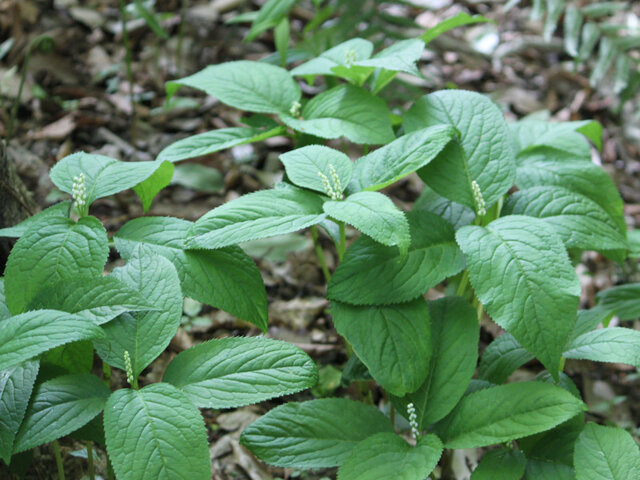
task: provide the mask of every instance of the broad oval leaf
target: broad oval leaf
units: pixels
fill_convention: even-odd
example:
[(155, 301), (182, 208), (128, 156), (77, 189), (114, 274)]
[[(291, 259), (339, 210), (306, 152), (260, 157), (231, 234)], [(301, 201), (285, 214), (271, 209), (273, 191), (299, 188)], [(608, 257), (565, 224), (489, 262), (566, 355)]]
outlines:
[(29, 228), (37, 223), (42, 224), (46, 224), (48, 218), (55, 217), (68, 217), (72, 201), (63, 201), (45, 209), (15, 225), (11, 227), (0, 229), (0, 237), (18, 238), (25, 234)]
[(565, 358), (590, 360), (600, 362), (622, 363), (632, 365), (640, 369), (640, 331), (627, 328), (617, 327), (612, 327), (595, 330), (588, 332), (571, 341), (563, 354)]
[(301, 118), (295, 118), (289, 114), (281, 115), (281, 120), (288, 126), (300, 132), (327, 139), (332, 139), (345, 137), (355, 143), (376, 145), (391, 142), (394, 138), (390, 117), (390, 113), (384, 101), (363, 88), (347, 85), (340, 85), (324, 92), (311, 99), (303, 108)]
[(513, 372), (526, 363), (532, 360), (534, 356), (524, 348), (520, 344), (510, 333), (504, 333), (491, 342), (483, 352), (478, 369), (478, 377), (495, 384), (503, 384)]
[(616, 286), (597, 293), (598, 307), (615, 312), (615, 314), (621, 320), (633, 320), (640, 317), (640, 283), (631, 283), (623, 285)]
[(77, 223), (67, 217), (54, 217), (46, 220), (46, 224), (36, 224), (25, 233), (16, 243), (10, 254), (5, 271), (5, 293), (9, 310), (14, 314), (22, 313), (41, 288), (79, 276), (100, 276), (108, 256), (108, 241), (105, 229), (96, 217), (87, 216), (80, 219)]
[(51, 379), (37, 386), (22, 424), (16, 438), (14, 452), (17, 453), (60, 438), (82, 427), (101, 412), (111, 392), (99, 378), (86, 373), (58, 377)]
[(411, 239), (409, 229), (409, 224), (403, 212), (397, 208), (389, 198), (378, 192), (359, 192), (349, 196), (344, 201), (329, 201), (323, 204), (324, 211), (332, 218), (350, 224), (377, 242), (387, 246), (397, 246), (400, 251), (401, 255), (406, 255)]
[(248, 241), (297, 231), (316, 224), (325, 219), (326, 215), (322, 210), (323, 198), (317, 194), (299, 189), (286, 187), (269, 190), (264, 190), (248, 194), (226, 203), (202, 216), (191, 228), (189, 233), (191, 237), (185, 242), (188, 249), (215, 249)]
[(335, 328), (352, 346), (355, 353), (368, 368), (374, 379), (389, 392), (398, 396), (402, 396), (417, 389), (425, 379), (432, 351), (429, 311), (424, 300), (420, 298), (412, 302), (388, 306), (354, 306), (336, 302), (332, 303), (332, 315)]
[(114, 238), (116, 247), (123, 257), (129, 258), (138, 244), (144, 245), (171, 261), (177, 270), (184, 295), (212, 306), (226, 311), (265, 330), (267, 326), (267, 303), (265, 287), (259, 270), (253, 261), (238, 246), (230, 246), (214, 250), (186, 250), (185, 244), (193, 222), (169, 217), (145, 217), (132, 220), (125, 224)]
[[(317, 145), (310, 145), (281, 154), (280, 159), (285, 166), (286, 174), (292, 182), (301, 187), (317, 191), (328, 195), (332, 194), (327, 189), (326, 183), (340, 195), (351, 181), (353, 166), (348, 156), (341, 152), (325, 146)], [(336, 177), (338, 182), (336, 185)]]
[(241, 443), (264, 461), (275, 466), (299, 468), (321, 468), (339, 466), (347, 459), (355, 446), (370, 436), (377, 433), (393, 433), (393, 429), (388, 419), (374, 407), (346, 399), (330, 398), (332, 399), (318, 399), (300, 403), (292, 402), (276, 407), (244, 430), (241, 439)]
[(475, 214), (473, 210), (466, 206), (442, 197), (430, 188), (425, 185), (423, 191), (414, 204), (413, 211), (426, 211), (431, 212), (441, 217), (453, 226), (456, 231), (461, 227), (472, 223), (475, 218)]
[(493, 221), (486, 227), (466, 226), (457, 231), (456, 237), (466, 257), (471, 282), (478, 297), (493, 320), (514, 336), (522, 346), (535, 355), (556, 378), (563, 349), (573, 330), (581, 290), (579, 281), (561, 241), (551, 226), (538, 219), (516, 215), (512, 215)]
[(300, 100), (301, 92), (299, 87), (286, 70), (279, 67), (262, 62), (240, 60), (209, 66), (199, 72), (167, 84), (167, 91), (170, 97), (181, 86), (187, 86), (202, 90), (208, 94), (214, 96), (224, 103), (241, 110), (260, 113), (288, 113), (296, 101)]
[(485, 453), (477, 467), (473, 472), (471, 476), (471, 480), (520, 480), (524, 474), (527, 462), (524, 454), (517, 450), (511, 450), (498, 449), (492, 450)]
[(364, 190), (380, 190), (426, 165), (442, 150), (455, 134), (455, 129), (447, 125), (438, 125), (407, 134), (357, 160), (354, 165), (353, 179), (348, 189), (352, 192)]
[(440, 439), (434, 435), (427, 435), (421, 438), (415, 447), (408, 444), (404, 439), (393, 433), (380, 433), (371, 436), (357, 445), (339, 470), (337, 480), (376, 480), (386, 478), (392, 478), (396, 480), (425, 480), (433, 470), (441, 457), (443, 448)]
[(106, 323), (124, 312), (154, 310), (158, 309), (140, 294), (139, 291), (113, 277), (101, 277), (77, 278), (62, 281), (56, 284), (41, 290), (30, 304), (30, 309), (52, 309), (72, 313), (89, 319), (100, 325)]
[(159, 355), (163, 352), (177, 331), (182, 317), (183, 298), (176, 269), (169, 260), (139, 246), (130, 256), (125, 266), (114, 269), (112, 276), (140, 292), (140, 294), (155, 306), (155, 310), (130, 314), (126, 313), (102, 326), (105, 334), (103, 339), (93, 340), (96, 351), (103, 360), (113, 366), (126, 370), (124, 355), (125, 351), (129, 351), (133, 373), (135, 377)]
[(15, 437), (23, 420), (39, 368), (39, 363), (35, 361), (29, 361), (0, 371), (0, 457), (8, 466), (12, 455)]
[(407, 403), (413, 403), (420, 429), (424, 429), (446, 416), (456, 405), (465, 392), (472, 378), (478, 358), (479, 327), (475, 310), (469, 303), (459, 297), (446, 297), (435, 301), (428, 302), (429, 312), (431, 320), (431, 344), (432, 353), (428, 365), (426, 378), (417, 390), (400, 399), (392, 399), (405, 417)]
[(593, 250), (602, 252), (609, 250), (626, 250), (628, 246), (625, 237), (624, 232), (619, 229), (614, 219), (598, 204), (587, 197), (560, 186), (538, 186), (518, 191), (510, 196), (504, 206), (503, 213), (507, 215), (523, 215), (541, 218), (555, 229), (568, 249)]
[(87, 340), (104, 337), (103, 331), (96, 324), (85, 318), (69, 313), (51, 310), (36, 310), (14, 316), (2, 321), (0, 325), (0, 370), (19, 364), (53, 348), (79, 340)]
[(383, 246), (363, 235), (350, 246), (331, 279), (328, 290), (328, 299), (357, 305), (383, 305), (406, 302), (416, 298), (448, 277), (456, 274), (465, 267), (464, 257), (455, 242), (453, 228), (446, 221), (429, 212), (407, 212), (410, 229), (411, 241), (407, 254), (402, 256), (398, 248)]
[(50, 171), (50, 177), (54, 184), (62, 191), (71, 194), (75, 177), (81, 174), (85, 175), (86, 197), (87, 206), (97, 199), (105, 197), (136, 186), (151, 176), (163, 163), (152, 161), (138, 162), (124, 162), (105, 156), (79, 152), (61, 159)]
[(579, 437), (575, 447), (574, 460), (576, 475), (576, 480), (628, 480), (640, 477), (640, 452), (636, 443), (630, 434), (621, 428), (601, 426), (590, 422), (585, 427)]
[(483, 95), (468, 91), (446, 90), (423, 96), (406, 113), (403, 124), (406, 130), (410, 132), (434, 125), (451, 125), (459, 131), (459, 138), (451, 142), (427, 165), (419, 171), (421, 178), (434, 190), (442, 196), (463, 204), (476, 210), (472, 184), (474, 181), (478, 184), (487, 207), (489, 207), (511, 188), (515, 179), (515, 160), (508, 129), (502, 114), (496, 105)]
[(554, 385), (535, 381), (508, 384), (486, 388), (465, 396), (451, 413), (436, 425), (435, 430), (443, 441), (446, 448), (473, 448), (505, 442), (547, 430), (571, 418), (587, 408), (584, 404), (567, 391)]
[(125, 480), (209, 480), (211, 476), (207, 435), (202, 416), (186, 395), (171, 385), (164, 383), (156, 383), (139, 390), (122, 389), (113, 393), (105, 406), (104, 425), (108, 453), (118, 479)]
[(317, 382), (318, 374), (315, 362), (299, 348), (285, 342), (261, 337), (243, 338), (233, 338), (229, 337), (202, 343), (179, 354), (168, 366), (163, 376), (163, 381), (172, 384), (184, 392), (197, 407), (204, 408), (232, 408), (260, 402), (272, 398), (294, 393), (313, 386)]
[(291, 70), (290, 74), (296, 76), (312, 76), (323, 75), (336, 76), (334, 68), (340, 66), (348, 67), (352, 64), (370, 58), (374, 47), (370, 41), (360, 38), (353, 38), (342, 43), (324, 52), (319, 56), (304, 63)]

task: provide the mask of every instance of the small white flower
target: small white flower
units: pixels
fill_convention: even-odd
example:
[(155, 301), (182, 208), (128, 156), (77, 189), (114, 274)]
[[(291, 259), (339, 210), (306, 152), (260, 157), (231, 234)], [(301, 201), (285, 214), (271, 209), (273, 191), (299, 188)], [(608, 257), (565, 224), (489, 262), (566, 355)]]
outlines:
[(329, 168), (331, 177), (331, 182), (329, 179), (323, 172), (318, 171), (317, 174), (321, 179), (326, 193), (331, 199), (336, 200), (342, 200), (342, 187), (337, 173), (335, 169), (332, 164), (329, 164)]
[(475, 203), (476, 205), (476, 212), (478, 216), (482, 216), (486, 215), (486, 206), (479, 184), (474, 180), (471, 184), (472, 189)]
[(73, 178), (72, 193), (72, 197), (74, 202), (78, 209), (80, 209), (86, 205), (86, 179), (84, 173), (81, 173)]
[(414, 404), (410, 402), (407, 406), (407, 412), (409, 416), (409, 423), (411, 428), (412, 434), (415, 440), (418, 441), (420, 435), (419, 428), (417, 420), (417, 416)]
[(134, 381), (133, 370), (130, 356), (128, 351), (126, 350), (125, 349), (124, 356), (125, 367), (127, 379), (130, 385), (133, 385)]
[(347, 67), (349, 67), (354, 63), (357, 61), (357, 52), (353, 49), (350, 48), (345, 50), (344, 55), (344, 62)]
[(295, 117), (299, 117), (300, 113), (301, 105), (301, 103), (297, 101), (294, 101), (291, 106), (289, 112), (291, 116)]

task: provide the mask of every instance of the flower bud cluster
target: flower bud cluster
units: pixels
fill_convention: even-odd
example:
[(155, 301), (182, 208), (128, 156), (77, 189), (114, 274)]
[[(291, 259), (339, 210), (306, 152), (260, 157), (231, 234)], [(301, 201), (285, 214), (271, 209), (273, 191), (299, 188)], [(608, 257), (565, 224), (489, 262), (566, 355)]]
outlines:
[(345, 50), (344, 55), (345, 57), (344, 62), (347, 67), (349, 67), (354, 63), (357, 61), (357, 52), (353, 49), (350, 48)]
[(78, 210), (82, 210), (86, 205), (86, 179), (84, 173), (81, 173), (73, 178), (72, 193), (72, 197), (75, 204)]
[(418, 441), (420, 435), (419, 428), (417, 420), (417, 416), (414, 404), (410, 402), (407, 406), (407, 410), (409, 417), (409, 423), (411, 428), (412, 434), (415, 440)]
[(290, 108), (289, 113), (292, 117), (296, 117), (296, 118), (300, 116), (301, 104), (300, 102), (296, 100), (292, 104)]
[(476, 205), (476, 212), (479, 217), (486, 215), (486, 206), (479, 184), (474, 180), (471, 184), (472, 189), (475, 203)]
[(333, 165), (329, 164), (330, 175), (331, 177), (331, 182), (325, 174), (319, 171), (317, 172), (322, 181), (326, 194), (333, 200), (342, 200), (342, 186), (338, 175)]
[(126, 351), (125, 349), (124, 356), (125, 367), (127, 379), (130, 385), (133, 385), (135, 380), (133, 374), (133, 370), (130, 355), (127, 349)]

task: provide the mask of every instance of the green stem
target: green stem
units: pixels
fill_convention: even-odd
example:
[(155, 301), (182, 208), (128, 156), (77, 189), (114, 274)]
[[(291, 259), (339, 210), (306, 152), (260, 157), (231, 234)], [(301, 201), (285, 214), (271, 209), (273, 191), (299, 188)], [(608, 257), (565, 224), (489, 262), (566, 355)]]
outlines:
[(127, 22), (126, 15), (126, 0), (120, 0), (121, 19), (122, 31), (122, 38), (126, 53), (125, 61), (126, 67), (127, 80), (129, 84), (129, 94), (132, 112), (131, 113), (131, 128), (130, 132), (131, 142), (135, 149), (136, 135), (136, 115), (134, 93), (134, 88), (132, 68), (131, 66), (132, 62), (132, 52), (126, 22)]
[(312, 226), (311, 230), (314, 246), (315, 251), (320, 263), (323, 274), (326, 282), (329, 283), (331, 276), (326, 264), (324, 253), (319, 241), (319, 237), (318, 230), (316, 226)]
[(465, 269), (465, 270), (459, 284), (456, 292), (457, 296), (463, 297), (466, 291), (467, 286), (469, 281), (469, 271)]
[(61, 453), (59, 444), (57, 440), (54, 440), (52, 443), (58, 474), (58, 480), (65, 480), (65, 476)]
[(107, 363), (103, 361), (102, 363), (103, 379), (104, 383), (110, 390), (111, 386), (111, 366), (107, 364)]
[(89, 480), (95, 480), (95, 471), (93, 453), (93, 443), (94, 442), (90, 441), (87, 444), (87, 448), (88, 468), (88, 472)]
[(340, 262), (343, 258), (344, 254), (346, 250), (346, 230), (345, 223), (343, 222), (338, 222), (339, 227), (340, 239), (338, 246), (338, 255)]
[(111, 462), (107, 459), (107, 480), (115, 480), (115, 476)]

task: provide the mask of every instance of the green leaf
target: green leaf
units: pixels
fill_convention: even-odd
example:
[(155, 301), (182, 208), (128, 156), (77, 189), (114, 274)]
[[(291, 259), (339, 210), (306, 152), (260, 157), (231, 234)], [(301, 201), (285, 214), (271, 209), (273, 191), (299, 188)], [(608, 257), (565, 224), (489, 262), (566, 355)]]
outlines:
[[(288, 178), (296, 185), (330, 195), (326, 188), (324, 178), (328, 181), (332, 189), (337, 190), (337, 193), (342, 193), (351, 180), (353, 167), (351, 161), (348, 156), (341, 152), (325, 146), (317, 145), (310, 145), (281, 154), (280, 159), (284, 165)], [(335, 183), (334, 174), (331, 170), (332, 166), (339, 182), (338, 186)]]
[(518, 191), (510, 196), (504, 205), (503, 214), (508, 215), (525, 215), (543, 219), (547, 224), (551, 225), (561, 238), (568, 249), (593, 250), (601, 252), (609, 250), (626, 250), (628, 246), (624, 234), (618, 227), (614, 218), (594, 201), (581, 194), (559, 186), (539, 186)]
[(132, 314), (125, 313), (103, 326), (105, 337), (94, 341), (94, 345), (98, 354), (103, 360), (111, 365), (125, 370), (124, 352), (129, 351), (134, 376), (138, 376), (142, 370), (164, 351), (178, 329), (182, 316), (183, 298), (177, 273), (171, 262), (162, 256), (150, 253), (141, 246), (131, 253), (125, 266), (114, 269), (111, 275), (115, 278), (135, 289), (145, 298), (156, 307), (156, 311), (140, 312)]
[(637, 445), (629, 433), (620, 428), (600, 426), (591, 422), (586, 425), (575, 446), (574, 462), (576, 473), (576, 480), (624, 480), (636, 478), (640, 475), (640, 453)]
[(550, 42), (557, 27), (558, 21), (564, 10), (566, 0), (546, 0), (547, 8), (547, 12), (543, 28), (543, 37), (545, 42)]
[(459, 139), (451, 142), (439, 153), (437, 157), (419, 171), (421, 178), (434, 190), (443, 196), (472, 208), (476, 209), (472, 185), (474, 181), (478, 184), (487, 207), (489, 207), (511, 188), (515, 179), (515, 162), (508, 130), (503, 115), (496, 105), (484, 96), (474, 92), (445, 90), (420, 97), (406, 113), (403, 125), (408, 132), (435, 125), (451, 125), (459, 131)]
[(591, 120), (564, 122), (552, 122), (530, 119), (526, 119), (510, 125), (516, 147), (516, 153), (520, 154), (537, 147), (545, 146), (563, 150), (574, 155), (580, 152), (587, 161), (591, 159), (588, 149), (577, 148), (587, 144), (580, 141), (580, 137), (572, 134), (578, 133), (589, 139), (600, 151), (602, 147), (602, 126), (599, 122)]
[[(168, 161), (174, 163), (187, 159), (208, 155), (212, 153), (239, 145), (256, 142), (263, 138), (261, 130), (255, 128), (237, 127), (219, 129), (195, 135), (176, 141), (165, 148), (159, 153), (156, 161)], [(276, 131), (273, 128), (270, 132)]]
[(269, 29), (276, 26), (288, 13), (293, 7), (297, 0), (268, 0), (260, 9), (257, 13), (257, 15), (246, 38), (246, 41), (252, 41), (259, 35)]
[(350, 246), (330, 281), (327, 295), (329, 299), (357, 305), (382, 305), (406, 302), (415, 299), (445, 279), (456, 274), (464, 268), (464, 257), (456, 244), (453, 229), (446, 221), (429, 212), (407, 212), (411, 235), (411, 243), (407, 254), (403, 256), (397, 247), (383, 246), (362, 235)]
[(493, 22), (489, 19), (480, 15), (475, 15), (471, 16), (466, 13), (462, 12), (454, 16), (446, 19), (434, 27), (427, 30), (420, 38), (426, 44), (442, 34), (457, 27), (478, 23)]
[(416, 66), (416, 62), (420, 60), (425, 44), (422, 40), (415, 38), (396, 42), (378, 53), (371, 58), (356, 61), (355, 65), (359, 66), (381, 68), (389, 71), (404, 72), (420, 77), (421, 75)]
[(605, 76), (612, 65), (618, 53), (615, 42), (614, 40), (607, 36), (603, 36), (600, 42), (597, 61), (589, 79), (590, 85), (593, 87), (600, 83)]
[(561, 354), (574, 326), (581, 289), (579, 281), (561, 241), (552, 228), (543, 221), (535, 218), (512, 215), (491, 222), (487, 227), (466, 226), (457, 231), (456, 238), (466, 256), (471, 282), (478, 297), (493, 320), (514, 336), (527, 350), (534, 354), (553, 375), (557, 377)]
[(616, 286), (600, 292), (596, 296), (599, 307), (612, 311), (623, 321), (640, 318), (640, 283), (630, 283), (625, 285)]
[(24, 417), (40, 364), (36, 361), (30, 361), (0, 371), (0, 458), (9, 466), (13, 450), (14, 440)]
[(568, 343), (569, 343), (580, 336), (595, 329), (601, 323), (606, 326), (609, 322), (614, 313), (613, 311), (596, 304), (596, 306), (587, 310), (578, 310), (577, 320), (571, 337)]
[(241, 110), (260, 113), (278, 113), (289, 112), (294, 102), (298, 102), (301, 96), (300, 88), (287, 71), (279, 67), (262, 62), (248, 61), (241, 60), (224, 63), (207, 67), (201, 71), (187, 77), (167, 83), (167, 93), (171, 97), (180, 86), (187, 86), (205, 91), (209, 95), (215, 96), (223, 103)]
[(29, 305), (30, 309), (53, 309), (75, 314), (87, 318), (100, 325), (113, 319), (124, 312), (152, 310), (158, 309), (146, 299), (135, 289), (113, 277), (101, 277), (83, 277), (65, 280), (41, 290)]
[(355, 163), (353, 169), (353, 178), (349, 187), (350, 192), (357, 192), (363, 190), (380, 190), (423, 167), (436, 157), (455, 134), (455, 129), (445, 125), (437, 125), (405, 135), (359, 159)]
[(140, 183), (133, 187), (136, 193), (142, 201), (143, 207), (145, 214), (150, 208), (153, 200), (158, 193), (170, 184), (174, 173), (174, 167), (172, 163), (166, 161), (162, 161), (159, 166), (152, 175)]
[(64, 312), (49, 310), (37, 310), (17, 315), (2, 321), (2, 328), (0, 328), (0, 370), (19, 364), (55, 347), (79, 340), (86, 340), (103, 337), (103, 332), (96, 324), (82, 317)]
[(569, 466), (556, 462), (537, 459), (532, 459), (528, 458), (527, 461), (525, 480), (576, 480), (574, 469)]
[(188, 164), (176, 165), (171, 185), (179, 185), (192, 190), (205, 193), (220, 194), (225, 191), (225, 184), (224, 177), (218, 169), (195, 163), (186, 163)]
[(34, 392), (23, 422), (16, 437), (14, 452), (20, 452), (65, 436), (83, 426), (100, 413), (110, 395), (110, 391), (98, 377), (87, 373), (56, 377), (37, 386)]
[(401, 396), (418, 389), (425, 379), (432, 351), (429, 311), (424, 299), (420, 298), (412, 302), (388, 306), (369, 306), (359, 307), (333, 301), (331, 311), (335, 328), (352, 346), (355, 353), (368, 368), (374, 379), (386, 390), (394, 395)]
[(0, 237), (5, 237), (18, 238), (25, 234), (29, 228), (36, 224), (46, 224), (48, 219), (52, 217), (68, 217), (71, 206), (71, 201), (65, 201), (56, 204), (38, 213), (11, 227), (0, 229)]
[(370, 41), (360, 38), (353, 38), (334, 47), (324, 52), (319, 56), (304, 63), (291, 70), (291, 75), (298, 76), (314, 76), (321, 75), (336, 76), (335, 67), (344, 66), (346, 71), (354, 63), (370, 58), (374, 47)]
[(232, 408), (260, 402), (268, 399), (290, 394), (312, 387), (318, 379), (318, 371), (314, 361), (297, 347), (282, 341), (259, 337), (245, 338), (233, 338), (229, 337), (202, 343), (179, 354), (168, 366), (163, 376), (163, 381), (172, 384), (184, 392), (197, 407), (204, 408)]
[(582, 30), (580, 46), (576, 62), (581, 63), (585, 62), (589, 57), (601, 35), (600, 29), (595, 22), (586, 22)]
[(355, 143), (376, 145), (391, 142), (394, 138), (390, 117), (390, 113), (384, 101), (380, 98), (374, 96), (365, 89), (350, 85), (340, 85), (317, 95), (304, 106), (300, 119), (292, 117), (288, 114), (280, 115), (282, 121), (288, 126), (297, 131), (326, 139), (334, 139), (344, 137)]
[(346, 399), (332, 398), (330, 399), (318, 399), (301, 403), (291, 402), (275, 408), (245, 429), (241, 437), (241, 443), (266, 463), (276, 466), (311, 469), (340, 466), (349, 456), (355, 445), (376, 433), (393, 433), (392, 425), (386, 417), (374, 407)]
[(326, 216), (322, 209), (323, 197), (313, 193), (294, 188), (277, 188), (270, 190), (264, 190), (248, 194), (226, 203), (202, 216), (192, 227), (189, 233), (191, 237), (185, 242), (188, 249), (215, 249), (251, 240), (289, 233), (309, 227), (323, 221)]
[(437, 464), (442, 454), (442, 442), (434, 435), (423, 436), (414, 448), (403, 439), (394, 433), (380, 433), (371, 436), (360, 443), (353, 449), (351, 454), (340, 468), (337, 475), (338, 480), (376, 480), (384, 478), (392, 478), (398, 480), (422, 480), (428, 477)]
[(67, 373), (90, 373), (93, 367), (94, 353), (93, 343), (89, 340), (83, 340), (59, 346), (42, 354), (40, 358), (44, 369), (51, 366), (58, 367)]
[(75, 176), (85, 174), (86, 202), (89, 206), (96, 200), (134, 187), (150, 177), (161, 167), (162, 163), (153, 161), (137, 162), (124, 162), (105, 156), (80, 152), (62, 158), (50, 171), (50, 177), (54, 184), (62, 191), (71, 194)]
[(527, 461), (523, 453), (517, 450), (496, 449), (486, 452), (483, 456), (478, 466), (473, 472), (471, 476), (471, 480), (520, 480), (524, 474)]
[(425, 429), (431, 424), (443, 418), (453, 409), (465, 392), (473, 375), (478, 357), (479, 328), (475, 309), (460, 297), (446, 297), (428, 303), (431, 320), (431, 347), (433, 352), (428, 366), (426, 378), (418, 390), (393, 402), (401, 408), (402, 414), (406, 416), (406, 404), (414, 403), (419, 429)]
[(0, 277), (0, 321), (10, 317), (11, 315), (8, 308), (6, 304), (5, 292), (4, 281), (4, 277)]
[(441, 217), (452, 225), (456, 230), (465, 225), (472, 223), (475, 218), (475, 214), (473, 210), (468, 207), (453, 201), (447, 199), (439, 195), (425, 184), (423, 191), (414, 204), (413, 211), (425, 211), (433, 213)]
[(583, 16), (580, 10), (577, 6), (570, 4), (565, 11), (564, 24), (564, 44), (566, 52), (574, 58), (578, 55), (578, 51), (580, 32), (583, 22)]
[(280, 58), (280, 65), (284, 68), (286, 68), (287, 62), (287, 55), (289, 47), (290, 35), (290, 26), (288, 17), (283, 17), (276, 26), (274, 30), (274, 41), (276, 48)]
[(586, 409), (583, 403), (565, 390), (557, 386), (539, 382), (520, 382), (486, 388), (465, 396), (451, 413), (436, 425), (436, 431), (442, 439), (446, 448), (473, 448), (505, 442), (547, 430), (569, 419)]
[(590, 360), (600, 362), (622, 363), (632, 365), (640, 369), (640, 332), (632, 329), (619, 327), (612, 327), (595, 330), (584, 334), (575, 339), (568, 345), (567, 349), (563, 354), (565, 358)]
[(478, 370), (478, 377), (495, 384), (500, 384), (505, 383), (509, 376), (524, 364), (532, 360), (534, 356), (521, 346), (519, 342), (510, 333), (504, 333), (494, 340), (483, 352)]
[(116, 247), (123, 257), (129, 258), (137, 245), (142, 244), (171, 261), (177, 270), (183, 294), (201, 302), (224, 310), (265, 330), (267, 326), (267, 302), (264, 284), (259, 270), (253, 261), (238, 246), (231, 246), (214, 250), (186, 250), (185, 244), (193, 222), (169, 217), (146, 217), (133, 220), (124, 225), (114, 238)]
[(326, 214), (335, 219), (350, 224), (377, 242), (387, 246), (398, 246), (401, 255), (406, 255), (411, 240), (408, 222), (403, 212), (396, 207), (388, 197), (378, 192), (359, 192), (348, 196), (344, 201), (328, 201), (322, 206)]
[(170, 37), (167, 33), (158, 22), (155, 15), (150, 11), (146, 8), (142, 0), (134, 0), (134, 4), (136, 11), (145, 21), (145, 22), (154, 33), (159, 37), (166, 40)]
[(14, 314), (22, 313), (41, 288), (80, 276), (100, 276), (108, 256), (108, 241), (105, 229), (96, 217), (83, 217), (77, 223), (66, 217), (53, 217), (48, 219), (46, 225), (36, 224), (25, 233), (16, 243), (9, 256), (5, 271), (5, 293), (9, 310)]
[(113, 393), (109, 399), (105, 408), (104, 423), (108, 453), (118, 480), (209, 480), (211, 476), (206, 428), (198, 409), (191, 403), (186, 395), (171, 385), (164, 383), (150, 385), (140, 390), (121, 389)]

